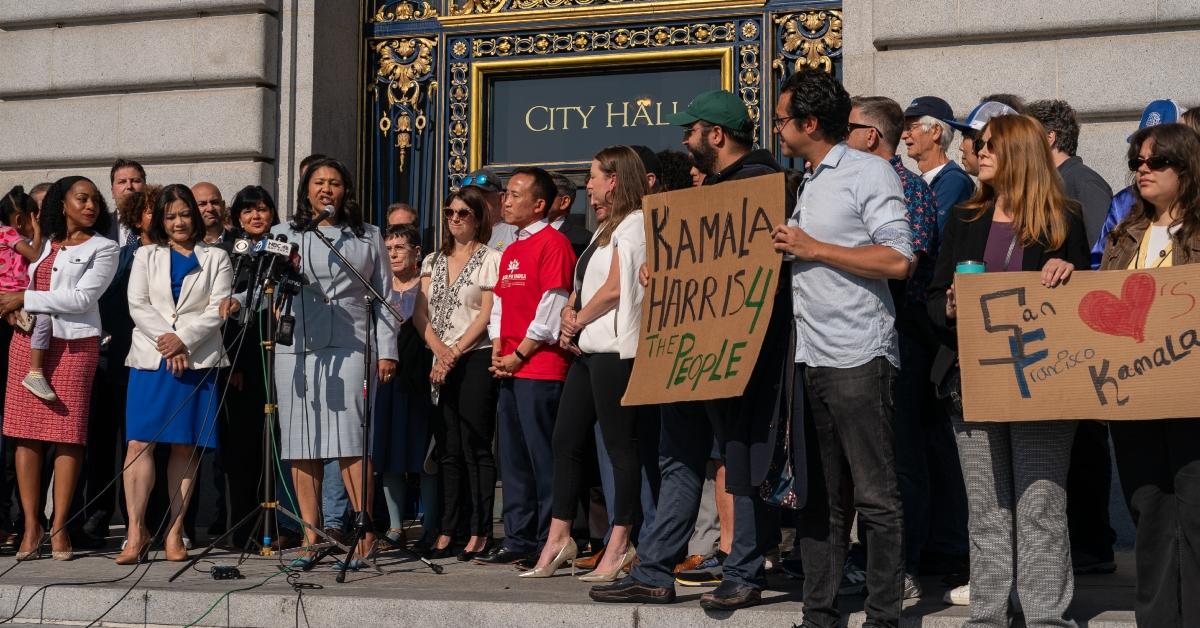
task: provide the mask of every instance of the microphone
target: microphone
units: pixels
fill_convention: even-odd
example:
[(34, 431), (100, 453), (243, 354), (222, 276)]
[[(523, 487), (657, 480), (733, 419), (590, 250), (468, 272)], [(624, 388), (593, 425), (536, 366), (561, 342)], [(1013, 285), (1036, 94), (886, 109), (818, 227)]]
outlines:
[(337, 211), (335, 207), (331, 205), (325, 205), (314, 217), (309, 228), (314, 229), (318, 227), (319, 223), (337, 214)]
[(234, 241), (231, 252), (234, 257), (233, 274), (233, 284), (237, 283), (239, 274), (250, 253), (252, 246), (252, 241), (248, 238), (242, 237)]
[[(276, 260), (281, 256), (286, 256), (290, 254), (290, 247), (287, 243), (287, 236), (279, 233), (275, 241), (266, 237), (254, 247), (255, 253), (260, 251), (265, 254), (260, 255), (252, 285), (253, 289), (248, 307), (249, 311), (255, 311), (256, 307), (260, 300), (262, 292), (271, 275)], [(265, 273), (263, 267), (264, 262), (267, 262)], [(279, 252), (282, 247), (283, 253)]]

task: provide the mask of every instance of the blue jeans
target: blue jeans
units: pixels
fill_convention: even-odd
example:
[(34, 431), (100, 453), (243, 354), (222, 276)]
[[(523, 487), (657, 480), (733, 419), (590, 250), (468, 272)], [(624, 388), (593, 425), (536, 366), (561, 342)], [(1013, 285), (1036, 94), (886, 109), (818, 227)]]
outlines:
[(347, 529), (353, 523), (349, 497), (347, 493), (341, 475), (340, 463), (338, 459), (325, 460), (322, 484), (322, 511), (323, 527), (327, 529)]
[(809, 494), (807, 504), (801, 512), (801, 553), (806, 575), (803, 595), (805, 628), (829, 628), (840, 624), (837, 598), (848, 543), (850, 522), (857, 510), (868, 546), (866, 577), (868, 594), (865, 606), (868, 626), (893, 627), (900, 625), (903, 571), (903, 538), (900, 493), (896, 476), (893, 429), (895, 368), (885, 359), (880, 357), (853, 368), (805, 367), (803, 375), (813, 426), (819, 445), (819, 470), (809, 463)]
[[(638, 550), (640, 562), (630, 574), (638, 581), (660, 587), (674, 587), (674, 566), (683, 558), (696, 521), (707, 463), (712, 453), (713, 431), (712, 422), (726, 420), (720, 403), (684, 402), (662, 405), (659, 449), (661, 478), (660, 497), (653, 525), (643, 529)], [(761, 589), (765, 587), (764, 556), (766, 546), (779, 532), (770, 528), (778, 519), (757, 495), (738, 495), (734, 494), (734, 535), (731, 550), (723, 565), (723, 579)], [(743, 417), (728, 417), (732, 421)]]

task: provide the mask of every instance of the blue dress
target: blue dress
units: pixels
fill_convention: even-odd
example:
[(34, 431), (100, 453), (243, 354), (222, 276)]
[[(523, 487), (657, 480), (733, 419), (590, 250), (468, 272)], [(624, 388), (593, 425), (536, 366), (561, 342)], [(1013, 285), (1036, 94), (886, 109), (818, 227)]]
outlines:
[[(217, 414), (219, 402), (216, 385), (216, 369), (188, 369), (178, 378), (166, 368), (165, 361), (160, 361), (160, 367), (154, 371), (130, 368), (127, 398), (126, 438), (132, 441), (193, 445), (215, 449), (217, 441)], [(178, 300), (185, 276), (200, 266), (194, 254), (184, 255), (171, 249), (171, 286), (174, 299)]]
[(430, 439), (429, 421), (433, 407), (430, 397), (429, 375), (432, 363), (432, 355), (412, 323), (411, 316), (421, 287), (419, 282), (406, 291), (393, 291), (389, 300), (406, 319), (397, 336), (399, 360), (395, 377), (389, 383), (378, 382), (372, 422), (371, 450), (374, 470), (379, 473), (414, 473), (422, 471)]

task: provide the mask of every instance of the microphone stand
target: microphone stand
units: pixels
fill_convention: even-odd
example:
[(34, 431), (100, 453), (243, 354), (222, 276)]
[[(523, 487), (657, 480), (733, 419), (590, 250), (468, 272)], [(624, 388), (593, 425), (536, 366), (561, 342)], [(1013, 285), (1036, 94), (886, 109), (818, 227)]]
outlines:
[[(252, 290), (260, 281), (265, 284), (262, 291), (265, 304), (266, 333), (261, 343), (265, 356), (265, 370), (268, 375), (267, 388), (267, 402), (263, 410), (262, 459), (260, 470), (262, 481), (262, 500), (257, 507), (202, 550), (169, 578), (167, 582), (173, 582), (253, 519), (254, 523), (246, 544), (242, 549), (241, 556), (247, 555), (254, 541), (255, 533), (261, 530), (261, 545), (259, 551), (260, 556), (272, 556), (278, 552), (272, 548), (272, 540), (278, 537), (278, 526), (275, 513), (279, 513), (300, 525), (302, 532), (307, 526), (302, 518), (280, 505), (276, 495), (273, 447), (277, 410), (271, 378), (274, 372), (275, 342), (275, 286), (269, 283), (269, 278), (255, 277), (251, 283)], [(314, 527), (313, 532), (325, 541), (312, 547), (324, 552), (335, 546), (349, 553), (349, 548), (339, 544), (319, 527)], [(256, 312), (249, 312), (247, 316), (254, 316)]]
[[(356, 513), (353, 534), (346, 542), (348, 549), (335, 579), (339, 583), (343, 583), (360, 541), (364, 539), (368, 529), (367, 512), (369, 494), (367, 490), (368, 468), (374, 390), (371, 384), (373, 368), (372, 359), (372, 348), (377, 324), (374, 305), (378, 303), (387, 308), (399, 323), (404, 320), (399, 311), (386, 299), (371, 284), (319, 229), (319, 221), (314, 221), (307, 231), (316, 236), (341, 263), (344, 269), (367, 291), (366, 299), (368, 315), (368, 328), (364, 351), (363, 392), (363, 412), (360, 421), (362, 452), (360, 456), (360, 510)], [(418, 559), (438, 575), (444, 572), (443, 567), (407, 549), (397, 548), (399, 552), (406, 557)], [(384, 573), (368, 556), (362, 556), (364, 560), (378, 572)], [(333, 550), (324, 548), (317, 556), (314, 564)]]

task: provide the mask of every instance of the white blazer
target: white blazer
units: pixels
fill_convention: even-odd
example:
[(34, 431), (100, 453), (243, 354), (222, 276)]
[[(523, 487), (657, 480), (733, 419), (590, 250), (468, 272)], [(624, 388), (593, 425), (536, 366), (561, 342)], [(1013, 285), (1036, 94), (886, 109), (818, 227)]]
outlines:
[[(640, 332), (642, 306), (644, 291), (638, 277), (639, 269), (646, 262), (647, 249), (643, 213), (640, 209), (629, 213), (614, 229), (608, 244), (596, 247), (585, 270), (582, 285), (578, 287), (581, 302), (586, 305), (607, 280), (613, 255), (617, 255), (620, 278), (620, 290), (619, 301), (615, 307), (584, 327), (579, 337), (578, 347), (586, 353), (618, 353), (621, 359), (632, 359), (636, 356)], [(598, 234), (598, 230), (593, 236), (593, 244)]]
[(198, 243), (193, 250), (200, 266), (184, 277), (178, 302), (173, 297), (171, 287), (171, 250), (169, 246), (147, 245), (137, 249), (130, 271), (128, 290), (129, 311), (135, 326), (130, 351), (125, 361), (126, 366), (146, 370), (158, 370), (163, 357), (156, 348), (158, 338), (165, 333), (175, 333), (188, 349), (188, 369), (194, 369), (229, 366), (223, 347), (219, 309), (221, 301), (231, 295), (232, 269), (228, 255), (221, 248)]
[[(51, 316), (53, 337), (68, 340), (95, 337), (101, 335), (101, 321), (98, 302), (116, 274), (120, 251), (116, 243), (100, 235), (94, 235), (82, 244), (61, 248), (56, 258), (51, 272), (50, 289), (45, 291), (29, 290), (25, 292), (24, 306), (27, 311)], [(51, 246), (46, 242), (38, 260), (31, 265), (28, 272), (31, 288), (38, 268), (51, 252)]]

